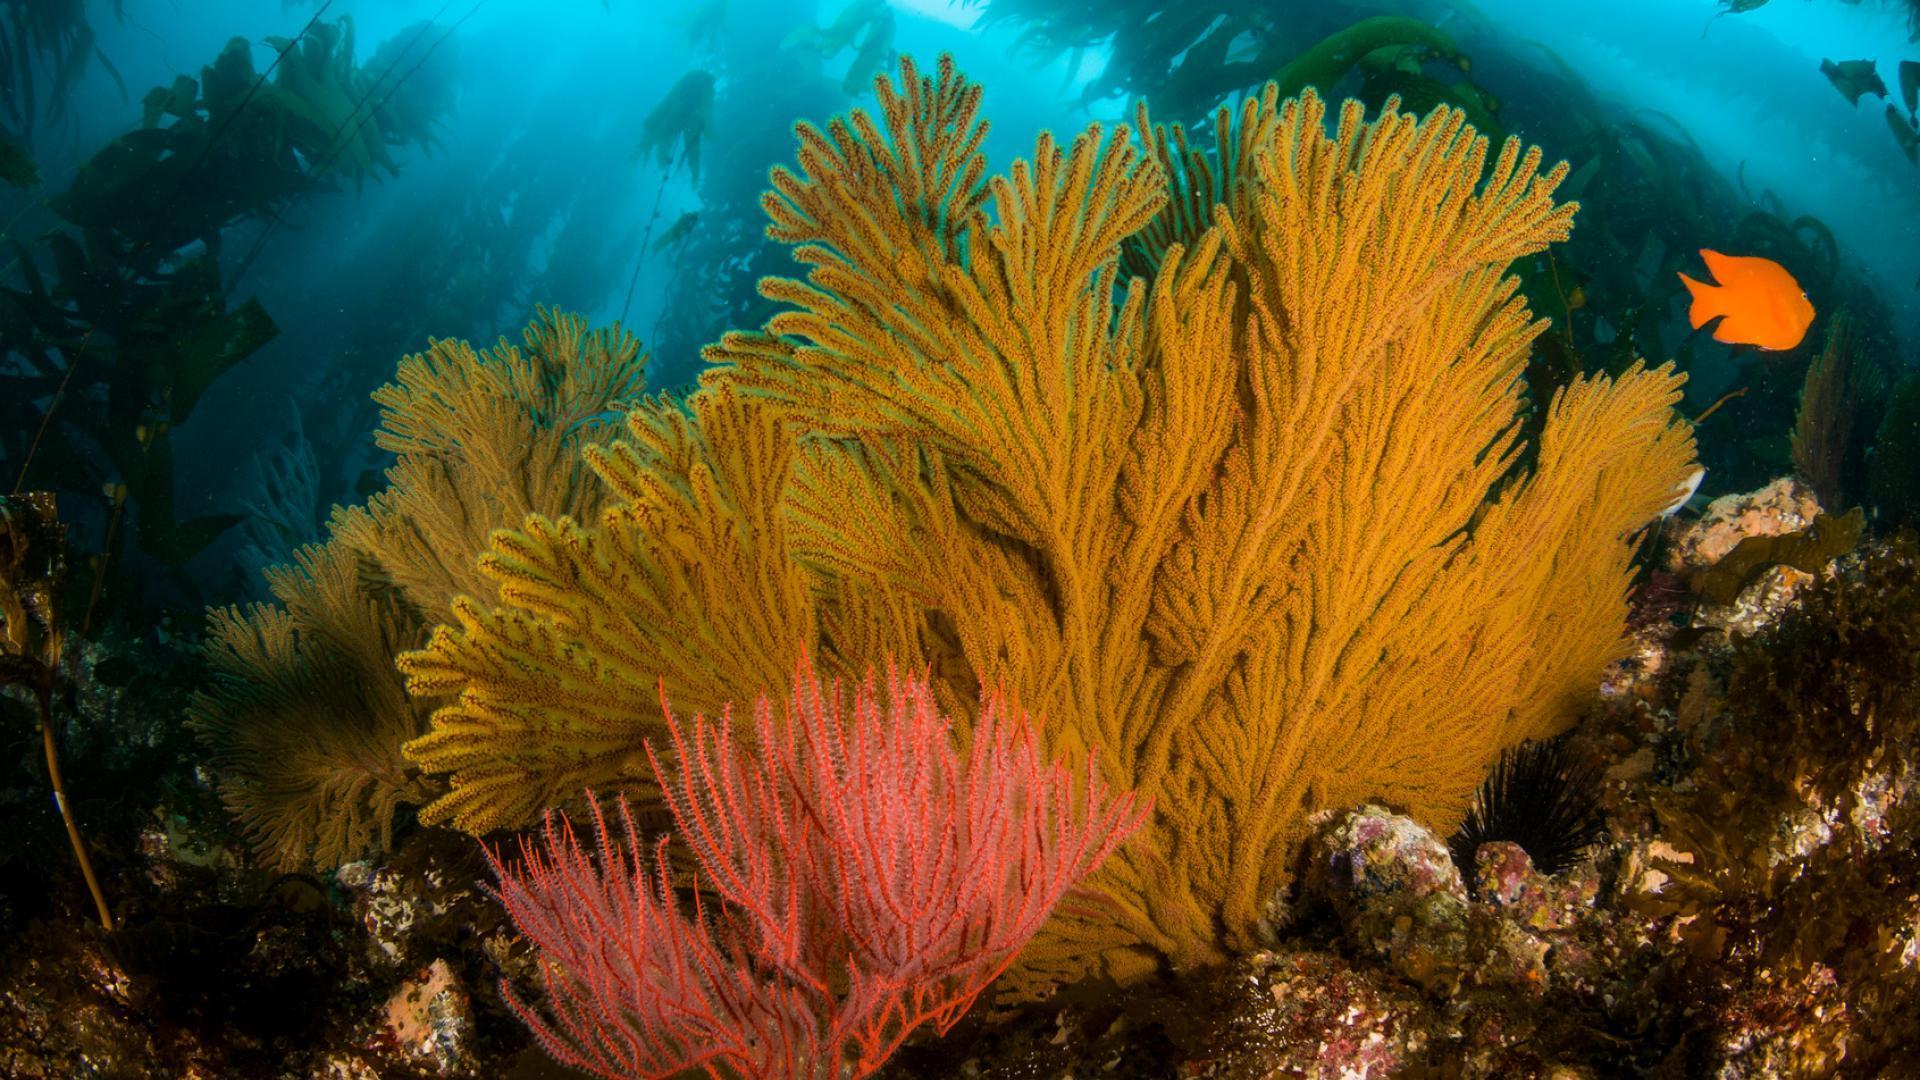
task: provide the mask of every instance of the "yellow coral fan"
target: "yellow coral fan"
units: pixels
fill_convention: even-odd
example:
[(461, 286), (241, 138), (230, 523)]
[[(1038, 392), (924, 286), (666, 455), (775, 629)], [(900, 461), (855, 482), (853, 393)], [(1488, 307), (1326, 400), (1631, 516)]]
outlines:
[(387, 475), (392, 485), (362, 508), (336, 510), (327, 544), (301, 552), (297, 566), (269, 571), (269, 581), (283, 608), (265, 605), (212, 612), (208, 652), (216, 671), (215, 686), (195, 699), (193, 721), (220, 766), (223, 795), (277, 865), (328, 867), (365, 852), (377, 834), (383, 846), (396, 803), (425, 801), (432, 793), (400, 756), (401, 744), (424, 731), (428, 702), (408, 698), (394, 662), (400, 651), (423, 643), (427, 621), (446, 618), (455, 597), (487, 588), (473, 564), (494, 529), (522, 523), (529, 514), (590, 515), (606, 495), (581, 460), (582, 449), (612, 437), (618, 417), (640, 396), (645, 359), (634, 336), (621, 330), (590, 330), (582, 318), (542, 308), (523, 333), (524, 349), (502, 341), (479, 352), (463, 341), (444, 340), (400, 362), (396, 381), (373, 394), (384, 409), (376, 443), (399, 456)]
[(417, 638), (418, 625), (391, 594), (365, 589), (356, 552), (337, 541), (301, 549), (294, 565), (270, 569), (267, 580), (280, 606), (259, 604), (211, 611), (206, 654), (212, 669), (211, 687), (193, 695), (189, 722), (210, 746), (223, 801), (246, 825), (265, 861), (280, 870), (329, 869), (387, 844), (396, 806), (423, 798), (423, 787), (399, 754), (399, 745), (424, 725), (426, 706), (410, 699), (393, 664), (393, 655)]
[[(1514, 477), (1521, 369), (1537, 331), (1504, 266), (1567, 235), (1574, 208), (1551, 199), (1564, 171), (1510, 140), (1493, 159), (1456, 109), (1415, 120), (1391, 101), (1373, 122), (1349, 102), (1331, 133), (1316, 95), (1280, 103), (1272, 89), (1214, 124), (1222, 145), (1202, 181), (1180, 131), (1155, 130), (1143, 155), (1127, 129), (1086, 131), (1065, 150), (1043, 135), (1032, 160), (984, 183), (976, 91), (944, 63), (933, 79), (903, 61), (900, 88), (882, 87), (881, 116), (800, 129), (800, 172), (775, 171), (770, 232), (811, 268), (807, 281), (769, 280), (762, 290), (788, 306), (761, 332), (724, 338), (694, 407), (764, 418), (699, 431), (704, 459), (778, 462), (711, 503), (730, 518), (757, 507), (756, 529), (729, 528), (701, 580), (705, 619), (735, 590), (736, 638), (693, 625), (659, 645), (660, 628), (633, 620), (635, 573), (605, 553), (703, 534), (695, 499), (642, 512), (657, 491), (686, 491), (680, 458), (635, 459), (615, 482), (633, 510), (608, 510), (597, 531), (536, 528), (494, 542), (505, 609), (483, 618), (472, 607), (404, 665), (420, 690), (462, 697), (409, 752), (432, 772), (440, 739), (464, 740), (454, 765), (504, 789), (512, 775), (556, 793), (618, 765), (609, 712), (634, 736), (647, 730), (625, 701), (654, 678), (690, 668), (704, 694), (744, 699), (779, 679), (767, 656), (783, 632), (820, 634), (823, 654), (866, 665), (882, 645), (933, 665), (959, 699), (986, 680), (1010, 687), (1062, 752), (1098, 745), (1109, 780), (1155, 797), (1155, 821), (1103, 871), (1108, 910), (1058, 916), (1025, 960), (1028, 987), (1095, 969), (1123, 978), (1248, 947), (1311, 810), (1383, 797), (1449, 829), (1500, 746), (1560, 729), (1621, 643), (1631, 533), (1664, 508), (1692, 464), (1691, 433), (1671, 415), (1680, 380), (1667, 368), (1575, 383), (1553, 405), (1531, 475)], [(540, 741), (578, 729), (607, 736), (584, 758)], [(461, 823), (500, 824), (532, 809), (524, 798)], [(780, 417), (793, 417), (797, 451), (773, 445)], [(1146, 277), (1118, 283), (1123, 244)], [(742, 633), (759, 647), (736, 661)]]
[[(1307, 810), (1382, 795), (1448, 827), (1499, 745), (1556, 729), (1619, 645), (1629, 532), (1660, 510), (1691, 463), (1691, 438), (1669, 416), (1678, 380), (1666, 370), (1577, 385), (1556, 404), (1534, 476), (1486, 501), (1512, 461), (1519, 378), (1534, 325), (1501, 270), (1509, 260), (1565, 237), (1573, 210), (1550, 199), (1565, 167), (1538, 175), (1539, 155), (1510, 141), (1487, 170), (1486, 144), (1445, 108), (1420, 122), (1389, 105), (1372, 124), (1350, 102), (1330, 138), (1314, 95), (1279, 105), (1273, 92), (1217, 119), (1220, 207), (1154, 219), (1161, 236), (1150, 292), (1137, 283), (1115, 314), (1109, 284), (1120, 241), (1165, 207), (1165, 174), (1183, 137), (1159, 132), (1160, 170), (1091, 132), (1064, 155), (1043, 137), (1032, 165), (993, 183), (993, 221), (978, 220), (964, 259), (940, 259), (891, 190), (848, 182), (871, 171), (877, 142), (801, 156), (806, 177), (775, 176), (774, 228), (816, 266), (809, 283), (773, 282), (766, 291), (794, 306), (768, 326), (799, 348), (736, 336), (711, 355), (737, 365), (726, 378), (779, 402), (819, 429), (866, 442), (910, 437), (947, 464), (917, 476), (842, 469), (835, 509), (806, 519), (839, 526), (798, 546), (834, 552), (837, 572), (920, 594), (949, 618), (974, 669), (1010, 683), (1065, 747), (1098, 742), (1114, 778), (1157, 798), (1156, 840), (1122, 854), (1106, 881), (1117, 897), (1117, 922), (1062, 917), (1032, 962), (1069, 971), (1084, 952), (1101, 950), (1117, 975), (1160, 961), (1203, 962), (1249, 940)], [(903, 555), (893, 536), (910, 537), (934, 557)]]
[(472, 832), (527, 822), (543, 808), (577, 798), (584, 786), (648, 775), (641, 742), (662, 726), (656, 680), (671, 672), (673, 700), (714, 714), (744, 686), (776, 685), (813, 633), (812, 599), (804, 575), (785, 555), (779, 499), (794, 452), (793, 436), (770, 410), (723, 392), (696, 397), (692, 416), (670, 401), (651, 401), (629, 415), (631, 440), (589, 449), (586, 459), (623, 503), (604, 510), (595, 524), (533, 516), (519, 533), (498, 533), (480, 568), (497, 581), (504, 608), (490, 610), (465, 596), (453, 603), (456, 627), (439, 627), (428, 648), (399, 662), (415, 694), (459, 694), (456, 702), (435, 713), (432, 732), (406, 745), (407, 757), (434, 773), (452, 773), (452, 791), (423, 809), (422, 821), (449, 821)]
[(383, 408), (376, 444), (399, 458), (386, 473), (391, 485), (362, 507), (337, 510), (331, 523), (334, 533), (370, 555), (413, 604), (437, 620), (457, 595), (491, 595), (491, 585), (474, 567), (493, 529), (518, 525), (530, 515), (591, 515), (605, 495), (581, 460), (581, 447), (611, 438), (624, 411), (642, 396), (646, 358), (633, 334), (617, 329), (589, 330), (583, 317), (542, 308), (523, 332), (524, 349), (501, 338), (494, 348), (476, 351), (465, 340), (434, 340), (426, 352), (402, 359), (395, 380), (372, 395)]

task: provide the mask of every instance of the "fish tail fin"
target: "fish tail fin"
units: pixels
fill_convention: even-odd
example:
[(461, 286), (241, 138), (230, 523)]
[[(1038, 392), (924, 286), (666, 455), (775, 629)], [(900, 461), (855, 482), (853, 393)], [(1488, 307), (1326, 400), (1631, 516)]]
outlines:
[(1725, 313), (1720, 307), (1718, 294), (1722, 287), (1695, 280), (1681, 271), (1678, 276), (1690, 293), (1692, 301), (1689, 311), (1689, 319), (1692, 327), (1698, 329), (1710, 320)]

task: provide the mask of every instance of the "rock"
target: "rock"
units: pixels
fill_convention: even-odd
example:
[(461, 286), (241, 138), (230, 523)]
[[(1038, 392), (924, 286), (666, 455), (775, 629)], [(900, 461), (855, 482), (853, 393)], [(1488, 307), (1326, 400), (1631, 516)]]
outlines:
[(1544, 994), (1549, 982), (1548, 959), (1553, 943), (1513, 921), (1502, 919), (1474, 921), (1472, 934), (1473, 976), (1477, 985), (1517, 987), (1536, 997)]
[(1831, 968), (1815, 963), (1795, 977), (1772, 973), (1732, 988), (1730, 999), (1721, 1009), (1720, 1024), (1712, 1030), (1715, 1037), (1716, 1080), (1754, 1080), (1786, 1076), (1835, 1076), (1841, 1062), (1849, 1059), (1850, 1011)]
[(1214, 1034), (1171, 1071), (1183, 1080), (1302, 1077), (1329, 1078), (1385, 1078), (1422, 1064), (1436, 1017), (1412, 990), (1376, 969), (1358, 968), (1334, 953), (1309, 951), (1284, 953), (1261, 952), (1237, 961), (1214, 977), (1207, 1003)]
[(1457, 985), (1466, 960), (1466, 888), (1446, 845), (1415, 820), (1372, 804), (1354, 810), (1320, 815), (1319, 827), (1308, 842), (1308, 869), (1301, 884), (1303, 899), (1328, 901), (1338, 915), (1349, 938), (1361, 948), (1385, 959), (1394, 971), (1433, 992), (1448, 992)]
[(1716, 627), (1731, 635), (1749, 636), (1777, 621), (1801, 591), (1814, 580), (1814, 575), (1789, 566), (1777, 565), (1768, 568), (1730, 604), (1723, 605), (1703, 603), (1695, 618), (1696, 625)]
[(1309, 842), (1310, 859), (1305, 885), (1306, 891), (1329, 898), (1345, 918), (1355, 916), (1361, 908), (1376, 901), (1426, 897), (1437, 893), (1466, 903), (1465, 885), (1446, 845), (1416, 820), (1371, 803), (1353, 810), (1320, 814), (1319, 828)]
[(379, 1080), (380, 1076), (378, 1069), (359, 1055), (345, 1052), (335, 1052), (327, 1055), (322, 1061), (317, 1075), (323, 1080)]
[[(1822, 510), (1811, 490), (1794, 478), (1783, 477), (1753, 492), (1729, 494), (1712, 501), (1702, 516), (1679, 533), (1669, 549), (1668, 571), (1693, 575), (1714, 565), (1747, 538), (1777, 536), (1808, 528)], [(1792, 567), (1775, 565), (1764, 570), (1731, 604), (1702, 603), (1695, 615), (1694, 626), (1715, 628), (1730, 634), (1748, 635), (1777, 620), (1798, 593), (1813, 580), (1813, 575)]]
[(335, 883), (353, 895), (354, 910), (366, 930), (369, 960), (378, 968), (397, 973), (428, 959), (415, 953), (414, 938), (423, 927), (440, 924), (455, 907), (467, 904), (474, 896), (473, 889), (449, 886), (449, 874), (430, 853), (406, 862), (377, 866), (365, 860), (343, 865), (335, 873)]
[(365, 860), (343, 865), (336, 873), (336, 883), (355, 894), (355, 910), (366, 930), (370, 954), (378, 963), (397, 964), (405, 955), (408, 940), (419, 915), (412, 891), (402, 877), (390, 868), (377, 868)]
[(1783, 535), (1810, 526), (1821, 509), (1812, 491), (1793, 477), (1783, 477), (1753, 492), (1728, 494), (1713, 500), (1699, 518), (1684, 529), (1669, 548), (1669, 569), (1690, 572), (1711, 567), (1747, 537)]
[(1473, 978), (1476, 985), (1515, 988), (1536, 999), (1547, 990), (1552, 974), (1586, 976), (1593, 953), (1577, 939), (1582, 922), (1591, 919), (1600, 889), (1599, 871), (1589, 860), (1554, 878), (1540, 873), (1520, 845), (1498, 840), (1481, 845), (1476, 854), (1476, 904), (1470, 913), (1469, 931)]
[(399, 987), (388, 999), (385, 1006), (385, 1030), (398, 1045), (401, 1054), (444, 1075), (463, 1070), (472, 1064), (473, 1016), (469, 997), (444, 959), (437, 959)]
[(1528, 854), (1519, 844), (1509, 841), (1493, 841), (1481, 845), (1475, 854), (1476, 870), (1476, 895), (1482, 900), (1495, 905), (1512, 905), (1519, 901), (1524, 893), (1542, 893), (1544, 886)]

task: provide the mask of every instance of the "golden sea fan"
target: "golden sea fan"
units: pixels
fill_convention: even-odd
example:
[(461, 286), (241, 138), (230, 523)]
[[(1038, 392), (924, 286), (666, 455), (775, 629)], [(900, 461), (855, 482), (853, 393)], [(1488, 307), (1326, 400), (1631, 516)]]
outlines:
[[(754, 692), (806, 645), (828, 666), (850, 671), (893, 654), (932, 669), (943, 705), (1002, 684), (1038, 719), (1052, 754), (1098, 748), (1106, 782), (1154, 799), (1154, 819), (1098, 876), (1113, 902), (1103, 914), (1060, 913), (1021, 959), (1028, 990), (1097, 970), (1121, 979), (1249, 949), (1311, 811), (1384, 798), (1449, 833), (1500, 748), (1563, 730), (1621, 645), (1632, 533), (1662, 510), (1694, 463), (1690, 430), (1672, 414), (1682, 380), (1667, 367), (1575, 381), (1552, 403), (1532, 470), (1514, 476), (1524, 360), (1539, 329), (1505, 266), (1568, 235), (1574, 208), (1551, 197), (1566, 172), (1510, 139), (1497, 153), (1448, 107), (1416, 120), (1391, 100), (1372, 121), (1351, 101), (1332, 120), (1314, 93), (1281, 103), (1273, 89), (1215, 117), (1217, 205), (1169, 216), (1169, 174), (1200, 164), (1177, 130), (1155, 130), (1144, 153), (1128, 127), (1092, 127), (1063, 147), (1047, 136), (1005, 176), (985, 177), (977, 92), (945, 59), (932, 77), (903, 60), (898, 85), (880, 85), (880, 113), (799, 128), (798, 171), (776, 170), (764, 206), (808, 278), (762, 283), (783, 308), (761, 332), (728, 334), (686, 418), (637, 415), (633, 441), (588, 455), (617, 500), (590, 523), (535, 521), (496, 540), (482, 568), (500, 585), (498, 605), (468, 604), (402, 665), (416, 691), (456, 696), (407, 754), (453, 787), (431, 813), (475, 829), (528, 821), (540, 796), (637, 777), (634, 752), (662, 721), (635, 691), (659, 679), (703, 708)], [(1148, 276), (1121, 281), (1121, 253), (1130, 243)]]
[(401, 757), (401, 745), (423, 733), (432, 699), (408, 695), (394, 662), (403, 650), (420, 646), (432, 621), (446, 618), (456, 597), (484, 586), (474, 562), (494, 529), (522, 523), (529, 514), (587, 515), (599, 507), (607, 492), (582, 463), (582, 449), (608, 439), (628, 406), (641, 395), (645, 357), (633, 335), (617, 328), (591, 331), (581, 317), (541, 308), (516, 346), (503, 339), (487, 350), (449, 338), (401, 361), (395, 381), (373, 394), (384, 411), (375, 443), (398, 456), (386, 475), (391, 485), (363, 507), (335, 510), (327, 542), (300, 551), (294, 564), (267, 571), (277, 603), (212, 611), (206, 652), (215, 677), (194, 699), (190, 721), (214, 757), (223, 798), (254, 835), (266, 860), (284, 869), (332, 867), (385, 845), (399, 803), (428, 801), (437, 790)]

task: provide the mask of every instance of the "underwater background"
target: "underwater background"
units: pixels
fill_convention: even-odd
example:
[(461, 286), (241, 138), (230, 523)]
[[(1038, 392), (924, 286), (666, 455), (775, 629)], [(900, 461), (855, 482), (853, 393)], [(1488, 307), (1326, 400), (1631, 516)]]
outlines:
[[(842, 41), (808, 47), (795, 28), (832, 24), (842, 10), (780, 3), (762, 12), (738, 1), (622, 12), (592, 4), (329, 7), (321, 23), (347, 16), (376, 100), (408, 101), (410, 116), (380, 129), (380, 159), (343, 162), (286, 190), (218, 194), (223, 264), (221, 293), (231, 307), (255, 299), (278, 331), (205, 389), (206, 421), (173, 430), (175, 517), (237, 514), (262, 497), (259, 468), (298, 430), (314, 454), (313, 513), (283, 526), (313, 540), (326, 510), (382, 463), (366, 437), (376, 415), (366, 393), (386, 379), (395, 358), (435, 337), (490, 338), (544, 304), (633, 327), (651, 354), (655, 389), (689, 384), (702, 366), (697, 352), (726, 329), (757, 324), (767, 309), (753, 291), (757, 276), (782, 268), (781, 253), (758, 238), (765, 170), (791, 156), (793, 121), (826, 119), (872, 97), (868, 81), (898, 52), (928, 58), (948, 51), (985, 89), (993, 121), (984, 150), (995, 169), (1026, 153), (1036, 133), (1126, 119), (1141, 97), (1163, 118), (1199, 124), (1216, 101), (1284, 68), (1278, 60), (1389, 6), (1278, 14), (1273, 31), (1237, 30), (1232, 4), (1149, 26), (1150, 4), (1093, 17), (1057, 15), (1043, 5), (886, 5), (855, 13)], [(1914, 165), (1880, 113), (1900, 96), (1851, 104), (1820, 71), (1823, 59), (1876, 59), (1889, 80), (1907, 53), (1906, 14), (1898, 4), (1778, 3), (1716, 19), (1713, 5), (1625, 2), (1588, 21), (1557, 5), (1464, 5), (1406, 10), (1442, 31), (1471, 74), (1432, 61), (1423, 92), (1492, 104), (1502, 129), (1585, 165), (1608, 153), (1581, 223), (1610, 258), (1645, 276), (1696, 248), (1730, 243), (1749, 214), (1748, 232), (1804, 226), (1786, 239), (1816, 259), (1818, 307), (1874, 307), (1893, 356), (1916, 334), (1915, 285), (1920, 283)], [(237, 2), (193, 7), (56, 4), (91, 41), (62, 45), (64, 29), (29, 30), (13, 51), (43, 85), (30, 134), (40, 185), (11, 195), (14, 239), (33, 238), (55, 220), (38, 207), (106, 143), (141, 122), (141, 89), (196, 76), (236, 34), (255, 42), (297, 34), (313, 12)], [(1651, 324), (1641, 354), (1661, 359), (1688, 343), (1671, 277), (1644, 294), (1586, 291), (1596, 342), (1629, 313)], [(258, 588), (260, 555), (277, 561), (291, 549), (248, 550), (241, 529), (224, 531), (174, 584), (203, 589), (250, 554), (254, 562), (201, 600)], [(1696, 343), (1688, 394), (1701, 408), (1740, 382), (1725, 350)], [(647, 118), (689, 72), (714, 77), (698, 116)], [(29, 397), (10, 386), (8, 461), (21, 461), (39, 414)], [(158, 213), (152, 192), (114, 191), (131, 214)], [(1707, 491), (1730, 490), (1740, 479), (1710, 467)], [(1338, 98), (1361, 87), (1350, 70), (1324, 92)], [(1574, 260), (1569, 291), (1593, 272)], [(1129, 17), (1140, 29), (1108, 41)], [(198, 193), (201, 177), (173, 181)]]
[[(1601, 1076), (1920, 1075), (1920, 1019), (1920, 553), (1920, 6), (1898, 0), (1381, 0), (1292, 4), (1226, 0), (0, 0), (0, 1074), (26, 1076), (722, 1075)], [(716, 883), (727, 908), (789, 928), (686, 914), (694, 880), (850, 890), (866, 863), (807, 879), (800, 855), (872, 847), (918, 900), (835, 894), (787, 924)], [(586, 910), (627, 931), (643, 923), (733, 976), (677, 977), (598, 948)], [(860, 801), (922, 813), (805, 837), (781, 807)], [(778, 766), (771, 706), (790, 689), (805, 749), (849, 723), (873, 738)], [(886, 974), (898, 926), (940, 920), (967, 928)], [(755, 789), (759, 847), (701, 817)], [(740, 752), (792, 793), (686, 766)], [(733, 705), (742, 745), (671, 724)], [(640, 845), (706, 824), (725, 837), (648, 858)], [(711, 1013), (779, 1018), (729, 1028), (674, 1011), (697, 996)], [(1772, 277), (1737, 280), (1702, 250), (1757, 259)]]

